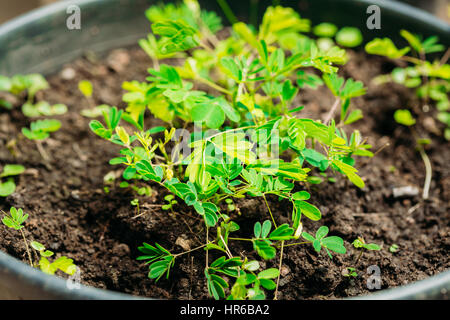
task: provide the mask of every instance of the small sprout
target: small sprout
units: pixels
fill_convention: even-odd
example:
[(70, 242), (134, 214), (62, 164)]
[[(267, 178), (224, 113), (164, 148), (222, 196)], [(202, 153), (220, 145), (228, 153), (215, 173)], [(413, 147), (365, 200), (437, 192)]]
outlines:
[(50, 251), (51, 250), (46, 250), (45, 246), (38, 242), (33, 241), (30, 243), (32, 248), (39, 252), (40, 257), (39, 266), (42, 272), (52, 275), (56, 273), (56, 271), (60, 270), (65, 273), (69, 275), (75, 274), (77, 268), (75, 264), (73, 264), (73, 260), (63, 256), (55, 260), (51, 264), (48, 258), (54, 255), (54, 252)]
[(78, 83), (78, 87), (81, 93), (87, 98), (91, 98), (93, 93), (93, 86), (91, 82), (87, 80), (83, 80)]
[(140, 210), (139, 199), (136, 198), (134, 199), (130, 202), (132, 206), (135, 206), (136, 208), (137, 214), (141, 213), (140, 212)]
[(352, 27), (344, 27), (337, 32), (336, 37), (336, 42), (340, 45), (346, 47), (355, 47), (361, 44), (363, 40), (363, 37), (360, 30), (356, 28)]
[(302, 237), (312, 243), (314, 248), (317, 253), (320, 253), (322, 247), (324, 247), (329, 257), (332, 258), (330, 250), (341, 254), (346, 254), (346, 249), (344, 246), (344, 242), (342, 238), (335, 236), (326, 237), (329, 231), (329, 228), (325, 226), (321, 226), (317, 231), (315, 237), (306, 232), (302, 232)]
[(24, 214), (22, 209), (18, 209), (18, 211), (15, 207), (11, 207), (9, 216), (5, 213), (4, 212), (5, 216), (2, 220), (3, 224), (8, 227), (16, 230), (20, 230), (25, 227), (23, 226), (24, 222), (28, 219), (29, 215), (28, 214)]
[(175, 198), (174, 195), (170, 194), (164, 197), (164, 200), (168, 203), (164, 205), (163, 204), (161, 208), (164, 210), (170, 210), (174, 215), (173, 206), (178, 203), (177, 200), (173, 199)]
[(61, 127), (61, 122), (57, 120), (53, 119), (46, 119), (44, 120), (38, 120), (30, 124), (30, 129), (26, 128), (22, 128), (22, 132), (27, 139), (34, 140), (44, 140), (48, 138), (52, 132), (58, 131)]
[(364, 251), (364, 249), (369, 250), (375, 250), (377, 251), (381, 249), (377, 244), (371, 243), (367, 244), (363, 238), (361, 237), (359, 237), (353, 241), (352, 244), (356, 249), (361, 249), (360, 252), (360, 253), (356, 261), (356, 265), (358, 263)]
[(338, 30), (337, 26), (333, 24), (329, 23), (321, 23), (319, 24), (313, 28), (313, 32), (316, 36), (320, 37), (324, 37), (331, 38), (335, 35)]
[[(16, 185), (12, 176), (16, 176), (21, 174), (25, 171), (25, 167), (21, 166), (23, 165), (8, 164), (3, 167), (3, 171), (0, 175), (0, 197), (6, 197), (14, 192), (16, 188)], [(6, 182), (2, 181), (2, 178), (7, 178)]]
[(227, 205), (227, 208), (229, 212), (237, 210), (236, 209), (236, 207), (232, 199), (228, 198), (225, 201)]
[(409, 110), (405, 109), (402, 110), (396, 110), (396, 112), (394, 114), (394, 118), (397, 123), (407, 126), (411, 126), (415, 124), (417, 122), (411, 114)]
[(393, 253), (397, 252), (399, 250), (399, 246), (396, 244), (392, 244), (389, 249), (390, 252)]
[(344, 277), (349, 277), (349, 278), (351, 277), (356, 278), (358, 275), (355, 268), (351, 267), (348, 267), (344, 269), (342, 273)]

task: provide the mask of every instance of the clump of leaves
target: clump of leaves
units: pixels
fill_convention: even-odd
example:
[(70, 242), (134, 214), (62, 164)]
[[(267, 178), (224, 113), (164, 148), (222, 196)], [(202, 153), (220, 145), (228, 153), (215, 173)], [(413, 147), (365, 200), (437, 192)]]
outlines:
[(388, 82), (393, 82), (401, 84), (409, 88), (415, 88), (417, 95), (422, 101), (422, 108), (426, 113), (429, 108), (429, 103), (433, 101), (437, 109), (437, 119), (445, 124), (444, 137), (450, 141), (450, 103), (448, 97), (450, 90), (450, 66), (447, 62), (449, 54), (449, 48), (440, 60), (427, 61), (427, 55), (436, 53), (445, 50), (445, 46), (438, 43), (439, 40), (437, 36), (431, 36), (425, 39), (418, 35), (413, 34), (406, 30), (401, 30), (400, 34), (410, 45), (399, 50), (389, 38), (377, 38), (366, 44), (365, 48), (368, 53), (385, 56), (392, 59), (401, 60), (409, 64), (405, 67), (396, 67), (390, 74), (379, 76), (373, 80), (380, 84)]
[(38, 242), (32, 241), (30, 244), (32, 248), (39, 252), (40, 259), (38, 264), (42, 272), (53, 275), (59, 270), (69, 275), (74, 275), (77, 269), (76, 265), (74, 264), (72, 259), (62, 256), (56, 259), (52, 262), (49, 261), (48, 258), (53, 256), (54, 252), (46, 249), (45, 246)]
[[(3, 167), (2, 173), (1, 171), (0, 176), (0, 197), (6, 197), (14, 192), (16, 188), (16, 185), (13, 177), (21, 174), (25, 171), (25, 167), (21, 165), (13, 164), (8, 164)], [(6, 178), (6, 181), (3, 180)]]
[[(51, 116), (60, 115), (67, 112), (67, 106), (63, 104), (58, 104), (52, 105), (46, 101), (35, 102), (35, 97), (38, 92), (49, 88), (49, 84), (43, 76), (39, 74), (30, 74), (28, 75), (16, 75), (10, 78), (0, 75), (0, 91), (8, 92), (19, 97), (26, 93), (27, 100), (22, 106), (22, 111), (24, 115), (28, 117)], [(0, 103), (0, 106), (4, 107), (8, 109), (12, 109), (12, 105), (3, 99)]]
[(50, 137), (50, 133), (58, 131), (61, 127), (61, 121), (54, 119), (45, 119), (43, 120), (38, 120), (31, 123), (30, 128), (25, 128), (27, 127), (22, 128), (22, 133), (27, 139), (35, 141), (38, 149), (40, 153), (44, 160), (48, 161), (50, 158), (42, 145), (42, 141)]
[[(41, 243), (34, 241), (30, 242), (31, 247), (39, 252), (40, 259), (38, 265), (43, 272), (52, 275), (58, 270), (60, 270), (69, 275), (73, 275), (76, 271), (76, 267), (73, 263), (73, 260), (63, 256), (50, 263), (47, 258), (53, 256), (54, 252), (47, 250)], [(25, 228), (24, 224), (30, 215), (25, 214), (21, 208), (17, 209), (15, 207), (11, 207), (9, 215), (2, 211), (4, 215), (2, 222), (6, 227), (19, 231), (20, 231), (24, 242), (29, 261), (30, 266), (34, 267), (32, 256), (29, 248), (28, 241), (23, 230)]]
[[(98, 136), (122, 147), (117, 158), (111, 159), (110, 164), (123, 166), (122, 178), (127, 181), (135, 180), (164, 188), (171, 193), (163, 209), (171, 209), (175, 201), (181, 201), (203, 220), (206, 242), (199, 247), (179, 253), (173, 253), (158, 244), (145, 244), (139, 248), (143, 255), (138, 258), (149, 263), (149, 278), (158, 280), (169, 274), (179, 256), (195, 250), (205, 249), (205, 277), (210, 295), (217, 299), (260, 299), (265, 297), (265, 290), (274, 290), (276, 299), (285, 246), (312, 245), (318, 253), (323, 247), (331, 258), (331, 252), (345, 254), (344, 240), (336, 236), (327, 236), (329, 228), (322, 226), (314, 237), (303, 231), (302, 219), (321, 220), (321, 212), (312, 202), (310, 193), (303, 190), (313, 181), (312, 170), (332, 170), (348, 178), (356, 187), (363, 188), (365, 183), (354, 166), (356, 156), (374, 156), (358, 131), (345, 133), (345, 125), (361, 118), (363, 113), (351, 109), (351, 99), (366, 93), (362, 82), (337, 77), (338, 67), (347, 62), (346, 51), (336, 46), (324, 49), (304, 33), (310, 31), (310, 21), (302, 18), (293, 9), (276, 6), (268, 8), (259, 27), (255, 28), (241, 22), (233, 23), (231, 36), (219, 40), (215, 35), (221, 28), (220, 18), (214, 14), (201, 10), (196, 1), (187, 0), (181, 5), (152, 6), (146, 13), (152, 24), (153, 35), (139, 42), (154, 62), (146, 81), (124, 82), (122, 87), (126, 90), (123, 100), (127, 105), (124, 111), (112, 106), (102, 112), (104, 121), (92, 120), (89, 127)], [(228, 207), (227, 213), (234, 214), (230, 207), (234, 199), (259, 197), (267, 207), (268, 219), (254, 224), (253, 235), (232, 237), (231, 233), (240, 231), (239, 225), (220, 209), (222, 205)], [(295, 98), (305, 86), (317, 87), (325, 83), (337, 98), (325, 121), (299, 117), (303, 107), (295, 104)], [(237, 240), (252, 243), (254, 251), (262, 260), (273, 260), (279, 252), (280, 262), (278, 269), (259, 270), (259, 263), (234, 253), (233, 245)], [(292, 207), (289, 223), (278, 225), (269, 205), (268, 196), (291, 203)], [(165, 127), (145, 128), (146, 111), (165, 122)], [(166, 57), (178, 57), (182, 63), (176, 67), (159, 61)], [(336, 125), (334, 115), (340, 105), (341, 121)], [(121, 124), (122, 120), (134, 127), (132, 131)], [(322, 76), (311, 73), (311, 68), (316, 69)], [(307, 241), (295, 241), (303, 236)], [(293, 192), (297, 185), (301, 191)]]
[(381, 249), (380, 246), (374, 243), (366, 243), (363, 237), (359, 237), (353, 241), (352, 244), (356, 249), (360, 249), (360, 253), (356, 261), (356, 265), (358, 263), (364, 251), (364, 249), (367, 250), (372, 250), (377, 251)]
[(179, 202), (176, 199), (175, 201), (175, 196), (173, 194), (169, 194), (164, 197), (164, 200), (167, 202), (161, 208), (164, 210), (171, 210), (172, 214), (173, 212), (173, 206)]

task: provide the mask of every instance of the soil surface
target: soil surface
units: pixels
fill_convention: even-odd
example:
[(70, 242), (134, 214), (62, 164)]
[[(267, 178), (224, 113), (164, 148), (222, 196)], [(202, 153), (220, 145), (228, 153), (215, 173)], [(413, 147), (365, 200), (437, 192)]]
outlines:
[[(9, 197), (0, 199), (0, 208), (6, 211), (12, 206), (23, 208), (30, 215), (25, 231), (27, 238), (41, 242), (58, 255), (71, 257), (81, 269), (82, 284), (147, 297), (175, 299), (208, 299), (204, 276), (204, 252), (195, 252), (178, 257), (169, 281), (163, 278), (157, 283), (147, 278), (148, 267), (135, 259), (139, 254), (137, 248), (143, 242), (158, 243), (175, 253), (204, 244), (203, 224), (197, 214), (185, 206), (175, 205), (175, 218), (160, 207), (167, 192), (154, 185), (152, 196), (137, 196), (134, 190), (119, 188), (121, 168), (109, 165), (108, 161), (117, 155), (118, 147), (93, 135), (88, 126), (90, 119), (80, 116), (80, 111), (93, 105), (106, 104), (123, 107), (121, 83), (128, 80), (144, 80), (151, 65), (150, 59), (138, 47), (112, 51), (104, 60), (91, 54), (64, 67), (60, 73), (49, 77), (50, 89), (38, 95), (38, 99), (56, 103), (64, 103), (70, 108), (68, 113), (59, 117), (64, 126), (43, 144), (52, 159), (47, 164), (43, 161), (34, 143), (24, 138), (20, 131), (31, 122), (19, 112), (22, 101), (14, 101), (18, 108), (11, 111), (0, 110), (0, 164), (17, 163), (25, 165), (27, 172), (16, 178), (17, 191)], [(329, 226), (331, 235), (342, 236), (348, 254), (335, 256), (331, 261), (323, 251), (319, 256), (310, 245), (285, 248), (279, 299), (330, 299), (369, 294), (366, 282), (370, 276), (367, 272), (368, 266), (375, 265), (381, 269), (381, 289), (390, 288), (420, 280), (450, 268), (450, 230), (450, 151), (449, 144), (439, 134), (444, 127), (433, 118), (435, 107), (423, 110), (413, 91), (394, 84), (375, 86), (370, 81), (378, 74), (389, 72), (395, 65), (383, 58), (350, 51), (351, 59), (339, 74), (363, 81), (368, 88), (368, 94), (354, 100), (354, 106), (363, 110), (364, 118), (353, 125), (373, 146), (376, 157), (358, 159), (356, 165), (367, 185), (361, 191), (337, 173), (335, 184), (326, 180), (319, 185), (297, 186), (312, 190), (312, 202), (321, 209), (324, 218), (315, 224), (304, 218), (304, 230), (314, 233), (321, 224)], [(411, 107), (418, 121), (418, 134), (432, 140), (426, 151), (432, 161), (433, 173), (429, 200), (420, 199), (426, 171), (408, 128), (395, 124), (393, 114), (396, 109)], [(300, 116), (322, 120), (334, 101), (327, 88), (301, 90), (295, 105), (306, 105)], [(235, 236), (250, 234), (254, 223), (268, 219), (268, 213), (262, 199), (251, 198), (236, 202), (242, 216), (234, 217), (242, 228)], [(19, 233), (0, 225), (0, 249), (26, 263), (27, 256)], [(290, 205), (269, 197), (269, 203), (278, 223), (287, 222), (291, 211)], [(359, 253), (350, 243), (359, 236), (363, 236), (367, 242), (376, 243), (383, 248), (379, 251), (364, 252), (356, 265)], [(94, 97), (90, 103), (78, 92), (77, 83), (85, 78), (94, 83)], [(406, 186), (419, 188), (419, 195), (394, 198), (392, 189)], [(251, 245), (234, 241), (231, 250), (234, 255), (245, 253), (255, 258)], [(104, 176), (113, 170), (118, 178), (108, 194), (104, 190)], [(346, 267), (356, 267), (359, 277), (351, 278), (343, 276)], [(141, 204), (139, 214), (129, 202), (137, 197)], [(278, 259), (262, 263), (262, 267), (278, 266)], [(394, 254), (389, 251), (393, 243), (400, 247)], [(328, 178), (335, 174), (328, 171)]]

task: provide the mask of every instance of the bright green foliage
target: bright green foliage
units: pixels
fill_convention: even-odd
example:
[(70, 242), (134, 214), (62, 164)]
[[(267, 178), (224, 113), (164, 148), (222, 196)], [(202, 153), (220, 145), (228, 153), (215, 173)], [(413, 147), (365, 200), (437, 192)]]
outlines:
[[(67, 106), (63, 104), (50, 105), (48, 102), (44, 101), (35, 102), (35, 97), (38, 92), (49, 88), (49, 84), (41, 74), (30, 74), (28, 75), (16, 75), (11, 78), (0, 75), (0, 91), (5, 91), (17, 96), (22, 96), (25, 92), (27, 95), (27, 101), (22, 106), (22, 111), (24, 115), (28, 117), (51, 116), (63, 114), (67, 112)], [(5, 102), (0, 101), (0, 106), (2, 106), (11, 109), (13, 106)]]
[(358, 275), (358, 273), (357, 273), (355, 268), (351, 267), (347, 267), (344, 273), (342, 274), (346, 277), (350, 277), (349, 278), (351, 277), (356, 278)]
[(363, 248), (367, 250), (373, 250), (377, 251), (381, 249), (379, 245), (372, 243), (366, 243), (364, 239), (361, 237), (359, 237), (353, 241), (352, 244), (355, 248)]
[(336, 37), (336, 42), (340, 45), (346, 47), (355, 47), (361, 44), (363, 40), (363, 37), (360, 30), (356, 28), (352, 27), (344, 27), (337, 32)]
[[(8, 164), (3, 167), (3, 171), (0, 174), (0, 197), (5, 197), (15, 192), (16, 186), (12, 177), (15, 176), (22, 174), (25, 170), (26, 169), (22, 165)], [(2, 178), (7, 178), (6, 182), (5, 180), (4, 182)]]
[(46, 258), (48, 258), (54, 255), (54, 252), (46, 249), (45, 246), (38, 242), (32, 241), (30, 244), (32, 248), (39, 252), (40, 257), (39, 266), (41, 270), (45, 273), (52, 275), (56, 273), (59, 270), (69, 275), (74, 275), (77, 269), (76, 265), (73, 262), (73, 260), (63, 256), (60, 257), (51, 262)]
[(144, 245), (138, 248), (144, 255), (138, 257), (137, 260), (150, 260), (145, 263), (150, 264), (149, 268), (150, 270), (148, 275), (150, 279), (156, 279), (157, 282), (165, 273), (167, 278), (169, 277), (170, 269), (174, 265), (175, 257), (167, 250), (155, 242), (155, 247), (143, 242)]
[(2, 220), (3, 224), (8, 227), (17, 230), (24, 228), (23, 223), (27, 220), (29, 216), (28, 214), (24, 214), (22, 209), (16, 209), (15, 207), (11, 207), (9, 217), (7, 214)]
[(337, 26), (333, 24), (329, 23), (321, 23), (317, 25), (313, 28), (313, 30), (314, 34), (319, 37), (325, 37), (330, 38), (334, 36), (338, 30)]
[(38, 120), (30, 124), (30, 129), (26, 128), (22, 128), (22, 132), (27, 139), (34, 140), (43, 140), (47, 139), (50, 135), (50, 133), (54, 132), (59, 130), (61, 126), (61, 121), (54, 119), (46, 119), (42, 120)]
[(332, 236), (326, 237), (329, 231), (329, 228), (325, 226), (321, 226), (316, 232), (315, 237), (306, 232), (302, 232), (302, 237), (307, 240), (311, 242), (316, 252), (319, 254), (323, 246), (331, 259), (332, 257), (330, 250), (340, 254), (346, 254), (346, 249), (344, 246), (344, 242), (341, 237), (336, 236)]
[(78, 87), (80, 91), (84, 96), (88, 98), (92, 97), (93, 91), (93, 84), (89, 81), (87, 80), (83, 80), (78, 83)]
[(393, 244), (389, 247), (389, 251), (392, 253), (393, 253), (397, 252), (399, 250), (399, 246), (397, 244)]
[[(209, 292), (215, 298), (260, 299), (265, 297), (263, 289), (272, 290), (276, 287), (271, 279), (279, 275), (271, 272), (253, 274), (259, 267), (257, 263), (233, 256), (233, 241), (248, 241), (261, 259), (274, 259), (284, 243), (300, 239), (303, 230), (302, 217), (318, 222), (322, 216), (318, 207), (312, 204), (316, 195), (301, 190), (314, 181), (311, 170), (334, 170), (343, 174), (358, 187), (363, 188), (365, 184), (354, 166), (356, 156), (373, 156), (358, 131), (346, 133), (345, 124), (361, 119), (362, 111), (350, 110), (350, 100), (366, 92), (361, 82), (335, 76), (339, 66), (347, 62), (346, 50), (338, 47), (319, 48), (315, 41), (304, 34), (310, 30), (310, 23), (291, 8), (269, 7), (263, 17), (261, 25), (255, 28), (241, 22), (234, 23), (229, 38), (219, 39), (214, 35), (221, 27), (220, 19), (214, 14), (202, 11), (195, 0), (187, 0), (181, 5), (171, 4), (151, 7), (147, 12), (154, 34), (139, 42), (153, 63), (146, 81), (123, 82), (125, 111), (109, 106), (103, 111), (104, 121), (92, 120), (89, 127), (98, 136), (122, 147), (117, 157), (111, 160), (110, 164), (123, 166), (123, 178), (128, 187), (132, 180), (165, 188), (169, 192), (161, 209), (172, 211), (175, 204), (185, 206), (202, 219), (209, 238), (205, 245), (189, 251), (200, 249), (227, 254), (204, 268)], [(241, 228), (220, 209), (226, 207), (228, 212), (241, 214), (233, 200), (258, 196), (265, 203), (270, 216), (269, 197), (292, 203), (290, 221), (277, 226), (274, 216), (262, 223), (256, 222), (252, 236), (248, 238), (234, 238), (229, 235)], [(296, 98), (305, 86), (316, 88), (325, 82), (342, 104), (339, 130), (335, 123), (301, 117), (302, 106), (295, 105)], [(173, 254), (159, 245), (144, 244), (139, 250), (144, 254), (138, 260), (149, 260), (149, 278), (159, 279), (165, 274), (167, 278), (177, 256), (185, 253)], [(345, 253), (343, 242), (336, 237), (320, 238), (320, 245), (338, 253)], [(164, 127), (145, 128), (145, 116), (147, 109), (155, 117), (165, 122)], [(168, 57), (179, 57), (176, 67), (159, 60)], [(236, 279), (231, 286), (220, 274)], [(125, 120), (133, 129), (121, 125)], [(314, 68), (318, 75), (305, 68)]]
[(417, 122), (416, 121), (409, 110), (405, 109), (398, 109), (394, 114), (394, 118), (397, 123), (407, 126), (411, 126), (415, 124)]
[[(438, 110), (437, 119), (446, 125), (444, 132), (444, 137), (450, 141), (450, 104), (448, 96), (450, 89), (450, 65), (446, 63), (445, 59), (441, 61), (436, 60), (432, 63), (426, 60), (426, 54), (435, 53), (445, 50), (445, 46), (438, 43), (438, 37), (434, 36), (429, 37), (424, 40), (419, 36), (411, 33), (406, 30), (401, 30), (400, 35), (407, 40), (409, 47), (398, 50), (390, 39), (386, 38), (382, 39), (375, 39), (366, 45), (366, 52), (381, 55), (394, 59), (399, 59), (407, 61), (411, 64), (403, 68), (397, 67), (389, 74), (380, 76), (375, 78), (375, 82), (380, 84), (392, 81), (403, 85), (409, 88), (416, 88), (417, 95), (427, 104), (430, 100), (434, 102)], [(396, 114), (395, 121), (408, 126), (414, 125), (415, 121), (407, 114), (405, 110), (401, 110)], [(416, 53), (414, 56), (404, 56), (410, 51)], [(417, 54), (420, 58), (416, 59)]]

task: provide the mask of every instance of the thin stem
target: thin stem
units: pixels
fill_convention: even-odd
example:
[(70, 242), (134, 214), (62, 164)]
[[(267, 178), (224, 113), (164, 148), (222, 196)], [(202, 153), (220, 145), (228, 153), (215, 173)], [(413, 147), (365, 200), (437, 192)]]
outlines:
[(450, 48), (449, 48), (442, 57), (439, 63), (441, 65), (445, 64), (448, 60), (450, 56)]
[(50, 158), (48, 154), (43, 146), (41, 141), (40, 140), (36, 140), (36, 145), (39, 152), (44, 160), (48, 162), (50, 161)]
[(425, 152), (422, 146), (420, 146), (419, 149), (420, 154), (424, 163), (426, 171), (425, 184), (424, 182), (423, 192), (423, 196), (422, 194), (423, 199), (427, 200), (429, 196), (429, 192), (432, 176), (432, 168), (431, 163), (429, 158)]
[(277, 225), (272, 214), (271, 210), (266, 198), (265, 194), (263, 194), (263, 197), (265, 201), (265, 203), (267, 207), (273, 223), (275, 228), (277, 228)]
[(236, 17), (231, 9), (228, 4), (226, 0), (216, 0), (223, 11), (226, 17), (232, 25), (233, 24), (238, 22), (238, 21), (237, 17)]
[(281, 276), (281, 272), (283, 256), (284, 248), (284, 241), (282, 241), (280, 254), (279, 271), (279, 275), (278, 275), (276, 287), (274, 295), (274, 300), (277, 300), (278, 291), (280, 278)]
[(305, 241), (307, 242), (301, 242), (289, 244), (284, 245), (284, 247), (286, 247), (298, 245), (308, 244), (312, 242)]
[(20, 229), (25, 245), (27, 254), (29, 259), (30, 266), (34, 268), (31, 255), (27, 241), (24, 233), (22, 229)]
[[(210, 227), (206, 226), (206, 241), (208, 245), (209, 239), (209, 228)], [(209, 250), (206, 250), (206, 265), (205, 270), (208, 269), (208, 265), (209, 255), (208, 256)]]
[(226, 94), (232, 96), (233, 94), (232, 92), (216, 84), (215, 83), (201, 77), (196, 77), (195, 80), (196, 80), (211, 87), (212, 88), (218, 91)]
[(240, 238), (228, 238), (229, 240), (240, 241), (247, 241), (252, 242), (253, 240), (254, 239)]
[(324, 120), (325, 125), (326, 124), (332, 119), (334, 114), (339, 106), (341, 101), (340, 98), (337, 98), (334, 103), (329, 112)]
[(363, 253), (363, 248), (362, 250), (361, 248), (360, 253), (356, 261), (355, 265), (357, 265)]
[(226, 249), (227, 253), (227, 254), (230, 259), (234, 257), (233, 256), (223, 237), (221, 234), (220, 237)]
[(175, 258), (188, 253), (198, 250), (205, 247), (209, 244), (213, 242), (209, 242), (207, 243), (202, 245), (195, 248), (178, 254), (174, 254), (173, 257)]

